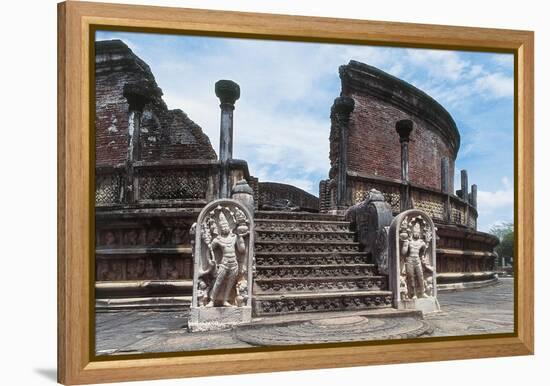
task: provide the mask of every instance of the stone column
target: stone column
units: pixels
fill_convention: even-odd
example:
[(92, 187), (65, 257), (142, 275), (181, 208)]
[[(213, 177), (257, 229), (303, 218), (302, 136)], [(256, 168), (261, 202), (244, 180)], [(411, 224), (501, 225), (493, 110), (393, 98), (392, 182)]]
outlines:
[(123, 95), (126, 99), (129, 106), (128, 127), (128, 140), (129, 142), (126, 163), (126, 180), (124, 192), (124, 201), (131, 203), (138, 200), (138, 182), (135, 175), (134, 162), (140, 160), (140, 125), (142, 113), (145, 106), (150, 100), (152, 89), (146, 84), (136, 83), (138, 84), (126, 84), (123, 89)]
[(402, 184), (400, 201), (401, 211), (410, 209), (411, 205), (410, 200), (409, 177), (409, 157), (408, 146), (410, 138), (410, 135), (413, 129), (413, 122), (410, 120), (401, 120), (396, 123), (396, 130), (400, 137), (401, 151), (401, 176)]
[(442, 157), (441, 160), (441, 192), (447, 194), (449, 193), (449, 159), (446, 157)]
[(449, 172), (449, 159), (446, 157), (441, 157), (441, 191), (445, 194), (444, 211), (444, 217), (447, 222), (449, 222), (451, 217), (450, 195)]
[(336, 200), (338, 209), (343, 209), (349, 204), (347, 186), (347, 172), (348, 164), (347, 160), (349, 125), (350, 115), (354, 108), (354, 102), (353, 98), (345, 96), (341, 96), (336, 98), (333, 105), (333, 110), (337, 125), (339, 134), (338, 163), (337, 190)]
[(232, 158), (233, 144), (233, 113), (235, 106), (235, 102), (240, 98), (240, 88), (238, 84), (230, 80), (219, 80), (215, 85), (215, 94), (220, 100), (221, 115), (220, 126), (220, 146), (219, 150), (220, 172), (219, 198), (228, 198), (230, 194), (229, 177), (229, 162)]
[(461, 170), (461, 196), (463, 200), (468, 201), (468, 175), (467, 170)]
[(471, 185), (470, 202), (470, 203), (473, 207), (477, 208), (477, 186), (478, 185), (475, 184)]
[[(467, 203), (469, 203), (468, 181), (468, 175), (467, 170), (463, 169), (462, 171), (461, 169), (461, 196), (463, 200)], [(465, 210), (465, 217), (463, 222), (463, 226), (464, 225), (468, 226), (469, 220), (469, 205), (466, 205)]]

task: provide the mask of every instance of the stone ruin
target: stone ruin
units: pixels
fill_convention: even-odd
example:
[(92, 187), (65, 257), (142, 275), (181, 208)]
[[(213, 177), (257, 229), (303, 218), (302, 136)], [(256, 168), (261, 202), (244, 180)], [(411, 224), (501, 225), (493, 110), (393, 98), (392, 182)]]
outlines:
[(261, 182), (249, 173), (247, 161), (233, 159), (233, 113), (241, 92), (237, 83), (227, 80), (217, 82), (213, 89), (220, 100), (220, 147), (217, 155), (201, 128), (180, 110), (167, 110), (149, 67), (120, 41), (96, 42), (96, 309), (191, 309), (189, 328), (196, 331), (250, 322), (252, 317), (300, 313), (399, 308), (436, 312), (438, 289), (474, 286), (494, 282), (494, 237), (477, 231), (477, 186), (468, 187), (467, 173), (463, 170), (460, 190), (453, 194), (452, 179), (460, 138), (452, 117), (435, 101), (413, 86), (372, 67), (353, 61), (341, 68), (342, 90), (331, 111), (330, 160), (329, 178), (319, 182), (319, 198), (290, 185)]

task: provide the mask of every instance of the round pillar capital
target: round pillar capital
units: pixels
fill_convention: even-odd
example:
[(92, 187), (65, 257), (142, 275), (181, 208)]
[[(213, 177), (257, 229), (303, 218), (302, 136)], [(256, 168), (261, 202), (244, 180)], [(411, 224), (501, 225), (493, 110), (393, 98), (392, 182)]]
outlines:
[(353, 98), (346, 96), (339, 96), (341, 97), (337, 97), (334, 101), (333, 108), (335, 113), (339, 115), (342, 115), (349, 116), (354, 109), (355, 103)]
[(410, 135), (413, 129), (413, 124), (412, 120), (406, 119), (405, 120), (401, 120), (397, 121), (395, 126), (396, 130), (399, 135), (400, 139), (400, 142), (408, 142), (410, 137)]
[(228, 104), (233, 105), (239, 99), (240, 95), (240, 89), (239, 85), (235, 82), (230, 80), (220, 80), (215, 83), (215, 94), (220, 100), (221, 104)]

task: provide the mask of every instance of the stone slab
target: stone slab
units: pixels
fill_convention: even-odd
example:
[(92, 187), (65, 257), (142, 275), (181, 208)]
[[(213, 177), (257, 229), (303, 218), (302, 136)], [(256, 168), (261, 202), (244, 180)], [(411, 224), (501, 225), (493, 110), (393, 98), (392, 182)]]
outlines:
[(440, 306), (437, 298), (431, 297), (424, 297), (426, 298), (421, 298), (406, 300), (400, 300), (398, 307), (400, 309), (413, 310), (417, 310), (422, 311), (423, 314), (438, 312), (440, 311)]
[(250, 323), (252, 319), (252, 309), (249, 305), (244, 307), (191, 307), (188, 326), (190, 331), (203, 331), (227, 329), (239, 324)]

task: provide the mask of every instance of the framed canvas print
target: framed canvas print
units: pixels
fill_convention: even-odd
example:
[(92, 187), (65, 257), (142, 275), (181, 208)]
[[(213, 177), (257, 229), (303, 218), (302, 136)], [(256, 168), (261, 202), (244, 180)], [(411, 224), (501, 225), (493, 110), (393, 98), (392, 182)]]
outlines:
[(59, 382), (66, 384), (120, 381), (532, 354), (533, 348), (533, 32), (518, 31), (78, 2), (59, 3), (59, 134), (59, 278)]

